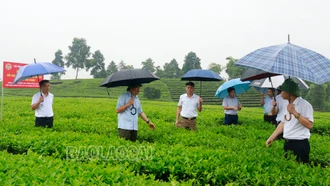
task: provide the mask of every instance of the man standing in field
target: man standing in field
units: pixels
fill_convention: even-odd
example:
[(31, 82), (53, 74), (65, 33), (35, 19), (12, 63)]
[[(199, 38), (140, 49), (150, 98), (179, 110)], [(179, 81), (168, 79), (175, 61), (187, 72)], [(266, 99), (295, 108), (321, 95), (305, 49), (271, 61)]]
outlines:
[[(283, 98), (290, 101), (287, 107), (287, 112), (284, 116), (284, 120), (278, 125), (276, 129), (266, 142), (266, 146), (269, 146), (276, 138), (279, 135), (283, 132), (283, 136), (285, 140), (284, 147), (285, 154), (290, 151), (296, 156), (297, 161), (305, 163), (309, 162), (310, 145), (309, 143), (310, 133), (310, 129), (312, 129), (314, 120), (313, 115), (313, 109), (311, 104), (305, 100), (299, 97), (299, 91), (298, 84), (291, 79), (287, 79), (281, 86), (282, 92), (281, 94)], [(290, 118), (292, 114), (294, 117)]]
[(227, 89), (228, 93), (228, 96), (223, 99), (223, 101), (222, 105), (224, 109), (225, 115), (224, 124), (229, 125), (234, 124), (238, 124), (238, 111), (241, 110), (242, 106), (239, 101), (236, 95), (236, 93), (234, 87), (231, 87)]
[[(202, 105), (203, 99), (199, 96), (195, 94), (194, 93), (194, 83), (192, 82), (187, 82), (186, 85), (186, 93), (181, 95), (179, 101), (176, 116), (176, 121), (175, 123), (176, 127), (190, 129), (195, 131), (196, 129), (196, 119), (198, 115), (196, 108), (200, 113), (202, 110)], [(180, 122), (179, 123), (179, 118), (180, 114), (181, 116)]]
[(261, 104), (264, 108), (264, 121), (267, 122), (271, 123), (275, 125), (276, 123), (276, 119), (277, 115), (276, 114), (274, 115), (272, 114), (272, 110), (273, 106), (272, 102), (274, 99), (274, 89), (272, 88), (268, 88), (267, 95), (264, 99), (264, 93), (261, 94)]
[(50, 88), (49, 80), (43, 80), (39, 82), (41, 92), (36, 93), (32, 98), (31, 109), (36, 111), (35, 112), (35, 126), (37, 127), (42, 126), (40, 127), (45, 127), (52, 128), (53, 126), (53, 107), (52, 109), (54, 95), (49, 92)]
[(140, 88), (142, 85), (138, 83), (131, 83), (127, 89), (127, 92), (121, 95), (118, 99), (116, 110), (116, 111), (118, 115), (118, 129), (119, 137), (135, 142), (137, 138), (138, 124), (138, 115), (140, 115), (143, 120), (148, 124), (151, 129), (155, 129), (155, 125), (149, 120), (142, 110), (142, 107), (139, 99), (137, 95), (139, 94)]

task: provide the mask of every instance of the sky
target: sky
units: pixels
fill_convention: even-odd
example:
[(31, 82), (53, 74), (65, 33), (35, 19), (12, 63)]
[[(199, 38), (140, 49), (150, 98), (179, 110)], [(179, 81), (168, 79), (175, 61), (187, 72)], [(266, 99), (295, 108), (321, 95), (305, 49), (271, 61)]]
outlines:
[[(259, 48), (286, 43), (289, 33), (291, 43), (300, 46), (311, 49), (330, 59), (330, 15), (329, 11), (330, 1), (324, 0), (196, 0), (92, 0), (58, 0), (54, 1), (36, 0), (0, 0), (0, 61), (6, 61), (26, 63), (33, 63), (34, 58), (39, 62), (51, 62), (55, 57), (55, 53), (59, 48), (65, 55), (69, 53), (68, 45), (71, 45), (74, 37), (85, 38), (92, 51), (100, 50), (104, 56), (106, 67), (112, 60), (117, 64), (122, 60), (128, 65), (132, 65), (136, 68), (141, 68), (141, 62), (151, 57), (157, 66), (162, 66), (175, 58), (182, 69), (185, 56), (191, 51), (195, 52), (201, 60), (201, 67), (206, 70), (210, 63), (217, 63), (223, 66), (227, 63), (226, 57), (231, 56), (238, 59)], [(75, 71), (71, 68), (64, 68), (68, 71), (61, 79), (75, 79)], [(82, 69), (78, 74), (79, 79), (91, 78), (90, 73)], [(1, 80), (4, 65), (0, 65)]]

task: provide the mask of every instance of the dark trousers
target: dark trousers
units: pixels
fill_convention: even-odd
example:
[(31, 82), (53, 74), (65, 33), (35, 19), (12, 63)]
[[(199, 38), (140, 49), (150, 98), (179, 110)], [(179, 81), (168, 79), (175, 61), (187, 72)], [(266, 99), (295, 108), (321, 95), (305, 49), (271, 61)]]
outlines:
[(264, 121), (267, 122), (271, 123), (275, 125), (277, 124), (277, 123), (276, 119), (277, 115), (270, 116), (266, 115), (264, 115)]
[(238, 115), (233, 115), (225, 114), (224, 124), (230, 125), (233, 124), (238, 124)]
[(119, 137), (124, 138), (127, 140), (129, 140), (133, 142), (135, 142), (137, 138), (137, 131), (135, 130), (130, 130), (122, 129), (118, 128), (118, 131)]
[(43, 127), (52, 128), (53, 126), (53, 121), (54, 121), (53, 117), (36, 117), (35, 122), (35, 127)]
[(284, 145), (285, 156), (287, 157), (287, 154), (290, 150), (296, 156), (296, 160), (299, 162), (308, 163), (309, 161), (310, 145), (308, 139), (298, 140), (287, 140), (286, 138)]

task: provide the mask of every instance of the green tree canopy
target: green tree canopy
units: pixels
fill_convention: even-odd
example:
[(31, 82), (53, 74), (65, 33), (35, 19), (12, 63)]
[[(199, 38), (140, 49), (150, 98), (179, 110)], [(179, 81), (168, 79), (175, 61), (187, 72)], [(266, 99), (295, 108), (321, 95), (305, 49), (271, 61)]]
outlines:
[(142, 63), (142, 69), (145, 69), (151, 72), (152, 73), (154, 73), (156, 71), (154, 65), (154, 61), (150, 58), (146, 59), (148, 60), (142, 62), (141, 65)]
[(89, 61), (90, 54), (90, 46), (87, 46), (86, 39), (82, 38), (74, 38), (72, 44), (72, 46), (69, 46), (69, 50), (70, 50), (69, 54), (65, 57), (67, 61), (66, 64), (67, 67), (73, 66), (71, 67), (76, 70), (76, 75), (75, 79), (77, 79), (78, 75), (79, 69), (84, 69), (86, 65)]
[(183, 73), (185, 73), (189, 71), (189, 70), (196, 69), (201, 69), (200, 57), (199, 59), (196, 54), (196, 53), (193, 52), (189, 52), (185, 57), (184, 63), (182, 69)]
[(104, 61), (105, 59), (103, 55), (100, 51), (101, 50), (96, 50), (92, 56), (92, 58), (86, 65), (86, 71), (88, 71), (91, 67), (92, 69), (90, 74), (93, 75), (94, 78), (105, 78), (107, 74), (106, 74)]
[(213, 71), (219, 74), (220, 74), (220, 73), (223, 69), (223, 67), (219, 64), (215, 63), (211, 63), (211, 65), (210, 63), (208, 69)]
[(164, 72), (159, 65), (158, 67), (157, 65), (155, 75), (159, 77), (160, 78), (161, 78), (165, 77), (165, 73)]
[[(63, 56), (62, 56), (63, 54), (61, 50), (57, 50), (59, 51), (56, 51), (55, 55), (55, 59), (51, 62), (54, 64), (61, 67), (64, 67), (65, 62), (63, 60)], [(54, 80), (59, 80), (61, 79), (61, 75), (65, 74), (65, 72), (60, 73), (52, 74), (51, 79)]]
[(176, 60), (174, 59), (172, 59), (170, 63), (165, 63), (163, 67), (164, 77), (169, 78), (177, 78), (181, 76), (181, 71)]
[(106, 71), (107, 75), (113, 74), (113, 73), (118, 71), (117, 65), (116, 65), (114, 61), (110, 61), (112, 62), (107, 66), (107, 70)]
[(126, 65), (126, 64), (122, 59), (121, 62), (119, 64), (119, 70), (128, 69), (134, 69), (133, 65)]
[(231, 79), (238, 78), (242, 77), (242, 74), (248, 69), (246, 68), (240, 67), (236, 65), (235, 64), (236, 61), (238, 61), (238, 59), (234, 59), (234, 58), (230, 56), (225, 59), (229, 61), (226, 66), (226, 72), (228, 75), (230, 80)]

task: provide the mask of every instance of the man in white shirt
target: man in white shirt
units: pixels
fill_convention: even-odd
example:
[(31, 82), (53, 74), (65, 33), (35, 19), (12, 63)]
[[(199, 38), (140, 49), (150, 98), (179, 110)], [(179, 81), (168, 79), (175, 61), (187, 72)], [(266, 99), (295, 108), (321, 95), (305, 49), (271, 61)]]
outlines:
[(238, 111), (241, 110), (242, 106), (239, 101), (236, 95), (235, 90), (233, 87), (231, 87), (227, 89), (228, 93), (228, 96), (223, 99), (223, 101), (222, 106), (224, 107), (224, 111), (225, 115), (224, 124), (230, 125), (233, 124), (238, 124)]
[(261, 97), (261, 104), (264, 108), (264, 121), (267, 122), (271, 123), (275, 125), (276, 123), (276, 118), (277, 116), (272, 114), (272, 110), (273, 106), (272, 103), (274, 99), (274, 90), (273, 88), (269, 88), (267, 94), (267, 95), (264, 99), (264, 95), (262, 92)]
[(305, 100), (299, 97), (299, 91), (298, 84), (291, 79), (287, 79), (282, 85), (282, 98), (290, 101), (287, 107), (287, 112), (285, 113), (283, 122), (281, 122), (273, 133), (266, 142), (266, 146), (269, 146), (276, 138), (282, 131), (285, 139), (284, 148), (286, 155), (290, 150), (296, 157), (297, 161), (305, 163), (309, 162), (310, 145), (309, 143), (310, 133), (310, 129), (312, 129), (314, 123), (313, 112), (313, 108), (311, 104)]
[(118, 115), (118, 129), (119, 137), (135, 142), (137, 138), (138, 124), (138, 116), (140, 115), (143, 120), (148, 124), (151, 129), (155, 129), (155, 125), (149, 120), (142, 110), (142, 107), (139, 99), (138, 96), (137, 96), (140, 90), (141, 85), (140, 83), (132, 82), (130, 86), (127, 88), (127, 92), (121, 95), (118, 99), (117, 105), (116, 107), (116, 111)]
[(45, 127), (52, 128), (53, 126), (53, 107), (52, 109), (54, 95), (49, 92), (50, 88), (49, 80), (43, 80), (39, 82), (39, 87), (40, 85), (41, 92), (36, 93), (32, 98), (31, 109), (36, 111), (35, 112), (35, 126), (37, 127), (42, 126), (40, 127)]
[[(176, 121), (175, 123), (176, 127), (190, 129), (195, 131), (196, 129), (196, 119), (198, 115), (196, 108), (200, 113), (202, 110), (202, 105), (203, 99), (199, 96), (195, 94), (194, 93), (194, 83), (192, 82), (187, 82), (186, 85), (186, 93), (181, 95), (179, 101), (176, 116)], [(181, 119), (179, 123), (179, 117), (181, 114)]]

